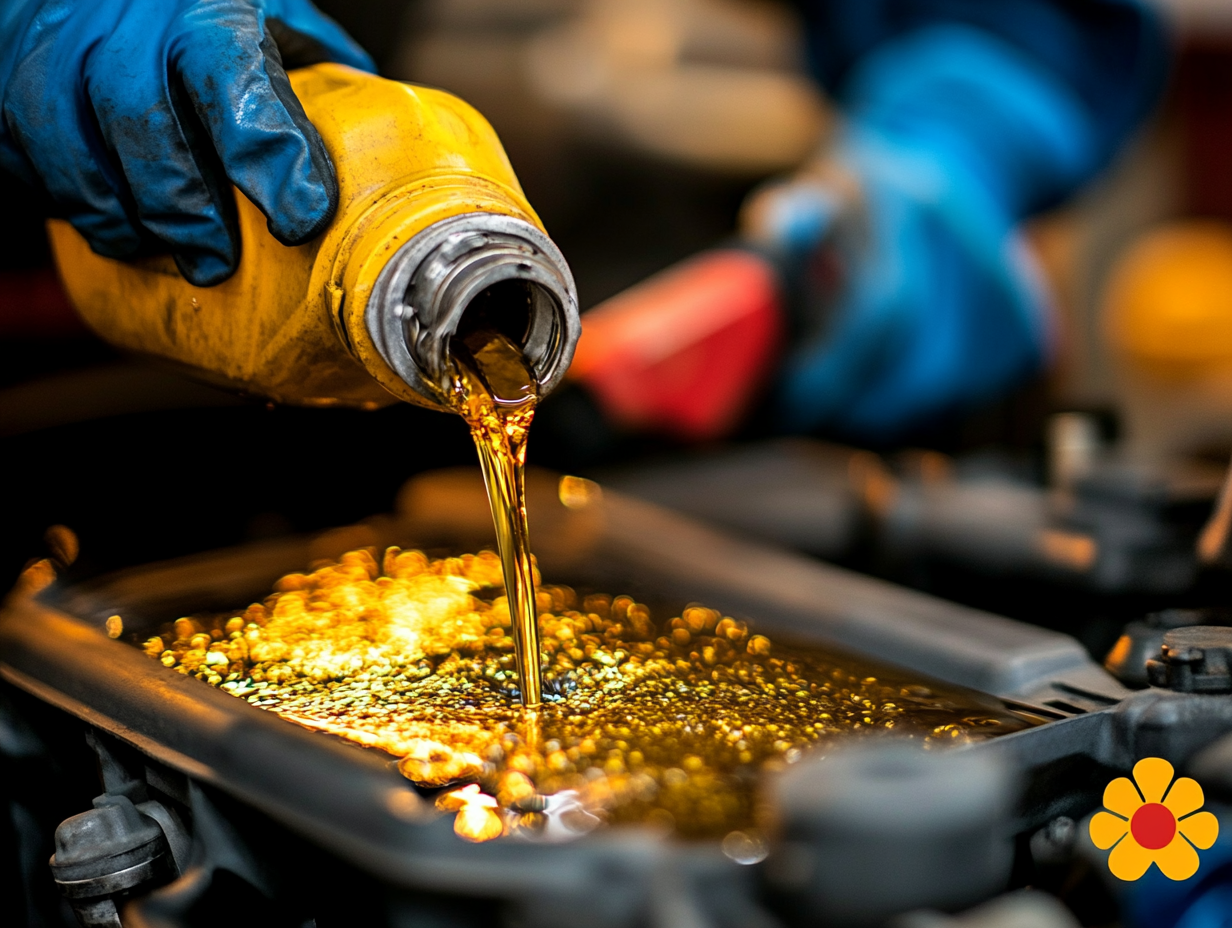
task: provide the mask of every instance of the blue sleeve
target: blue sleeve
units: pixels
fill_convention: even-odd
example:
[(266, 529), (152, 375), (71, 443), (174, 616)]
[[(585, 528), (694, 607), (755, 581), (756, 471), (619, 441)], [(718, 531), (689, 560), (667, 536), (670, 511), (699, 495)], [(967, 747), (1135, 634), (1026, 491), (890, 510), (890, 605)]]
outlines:
[(811, 64), (821, 81), (851, 117), (902, 141), (962, 147), (965, 162), (978, 164), (995, 193), (1015, 219), (1058, 202), (1102, 168), (1151, 110), (1166, 79), (1170, 48), (1161, 19), (1138, 0), (795, 0), (807, 23)]

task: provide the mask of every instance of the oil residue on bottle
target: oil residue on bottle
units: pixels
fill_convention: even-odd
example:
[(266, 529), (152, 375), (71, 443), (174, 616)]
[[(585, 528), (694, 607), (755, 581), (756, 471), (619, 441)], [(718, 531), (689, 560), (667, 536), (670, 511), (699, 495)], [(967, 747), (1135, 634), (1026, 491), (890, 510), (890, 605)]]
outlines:
[(664, 827), (683, 837), (730, 837), (736, 843), (757, 843), (761, 774), (851, 739), (892, 734), (926, 748), (968, 743), (1027, 727), (996, 699), (831, 650), (779, 641), (701, 604), (657, 613), (627, 595), (580, 594), (562, 585), (540, 585), (534, 601), (542, 637), (544, 704), (533, 712), (516, 705), (515, 625), (503, 588), (501, 558), (491, 551), (433, 560), (417, 550), (354, 551), (309, 573), (284, 576), (271, 596), (241, 612), (180, 619), (144, 643), (147, 655), (312, 730), (328, 732), (397, 757), (400, 771), (454, 817), (455, 832), (473, 842), (511, 833), (548, 840), (565, 840), (605, 823), (640, 822)]
[(521, 703), (525, 708), (536, 708), (542, 700), (541, 659), (525, 500), (525, 465), (527, 436), (538, 398), (537, 384), (519, 346), (507, 336), (490, 328), (454, 340), (454, 381), (450, 401), (469, 426), (480, 459), (493, 518), (511, 615)]

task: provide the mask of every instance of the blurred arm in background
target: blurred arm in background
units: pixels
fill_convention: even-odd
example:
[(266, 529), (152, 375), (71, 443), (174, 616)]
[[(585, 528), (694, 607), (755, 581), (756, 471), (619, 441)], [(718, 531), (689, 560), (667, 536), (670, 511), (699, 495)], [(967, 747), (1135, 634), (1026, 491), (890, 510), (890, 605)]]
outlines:
[(810, 63), (844, 114), (844, 126), (817, 157), (794, 177), (768, 185), (751, 197), (743, 212), (743, 234), (815, 278), (818, 265), (829, 268), (827, 281), (806, 280), (776, 395), (780, 429), (828, 432), (860, 440), (888, 441), (929, 420), (991, 399), (1040, 369), (1048, 358), (1051, 340), (1047, 297), (1017, 231), (1020, 220), (1064, 199), (1104, 167), (1149, 112), (1165, 79), (1169, 51), (1162, 26), (1150, 9), (1128, 0), (797, 0), (808, 26)]
[(1134, 0), (797, 0), (807, 28), (811, 63), (840, 115), (819, 152), (792, 176), (755, 191), (742, 209), (742, 246), (708, 252), (651, 278), (589, 312), (571, 373), (618, 434), (654, 432), (690, 441), (731, 435), (768, 383), (771, 400), (757, 428), (823, 434), (865, 444), (898, 444), (999, 398), (1043, 369), (1054, 346), (1048, 295), (1018, 228), (1023, 219), (1065, 199), (1106, 166), (1151, 110), (1166, 77), (1170, 49), (1159, 19)]

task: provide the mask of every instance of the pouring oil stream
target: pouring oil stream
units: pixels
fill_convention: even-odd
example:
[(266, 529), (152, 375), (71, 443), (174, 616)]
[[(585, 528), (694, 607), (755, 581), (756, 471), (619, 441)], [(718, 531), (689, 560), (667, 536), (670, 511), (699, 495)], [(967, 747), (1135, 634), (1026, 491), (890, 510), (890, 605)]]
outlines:
[(524, 479), (527, 435), (538, 399), (538, 384), (518, 345), (499, 332), (484, 330), (455, 340), (453, 389), (450, 402), (467, 423), (477, 449), (492, 511), (512, 625), (522, 707), (533, 710), (542, 701), (542, 670), (535, 593), (528, 535)]

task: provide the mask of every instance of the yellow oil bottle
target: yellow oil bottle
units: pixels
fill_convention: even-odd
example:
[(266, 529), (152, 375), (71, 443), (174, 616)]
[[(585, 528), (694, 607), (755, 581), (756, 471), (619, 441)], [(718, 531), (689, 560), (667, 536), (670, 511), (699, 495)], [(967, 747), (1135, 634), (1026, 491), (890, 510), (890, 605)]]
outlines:
[(575, 289), (568, 267), (527, 202), (495, 132), (478, 112), (446, 92), (391, 81), (335, 64), (321, 64), (291, 73), (291, 84), (334, 161), (341, 196), (335, 220), (319, 238), (298, 248), (281, 245), (267, 232), (265, 216), (237, 190), (241, 251), (237, 273), (222, 284), (202, 289), (187, 283), (169, 256), (122, 262), (97, 256), (65, 221), (48, 224), (62, 281), (82, 317), (101, 337), (124, 349), (169, 361), (208, 381), (281, 402), (299, 405), (377, 407), (399, 400), (451, 410), (453, 341), (477, 330), (495, 331), (518, 346), (542, 396), (564, 376), (580, 331)]

